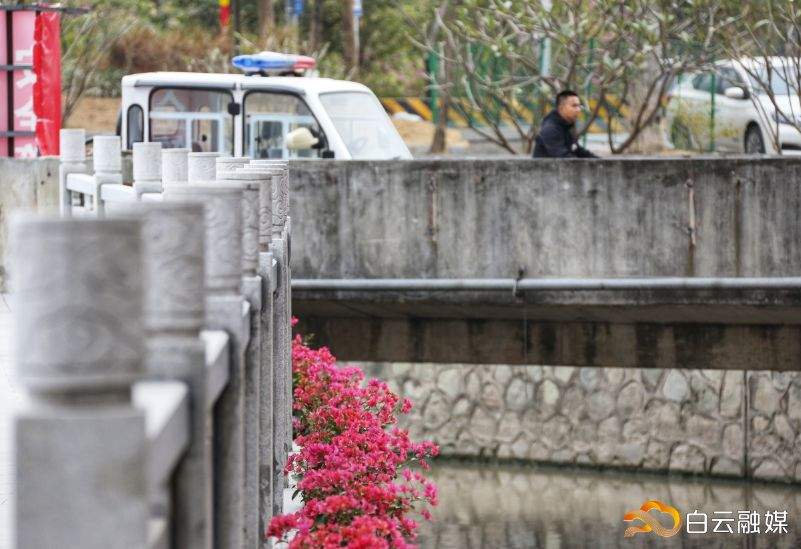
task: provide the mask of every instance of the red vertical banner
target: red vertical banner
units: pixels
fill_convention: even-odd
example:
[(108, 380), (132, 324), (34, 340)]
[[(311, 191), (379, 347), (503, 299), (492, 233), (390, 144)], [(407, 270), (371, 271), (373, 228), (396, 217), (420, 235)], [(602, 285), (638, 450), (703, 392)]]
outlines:
[[(13, 156), (17, 158), (33, 158), (37, 156), (37, 150), (35, 133), (36, 129), (36, 115), (34, 111), (33, 92), (36, 79), (36, 72), (31, 68), (21, 68), (13, 71), (13, 126), (12, 131), (16, 132), (13, 141)], [(12, 11), (13, 20), (12, 39), (13, 54), (12, 63), (16, 66), (22, 65), (33, 66), (33, 53), (35, 24), (37, 16), (35, 11)]]
[(41, 156), (57, 156), (59, 152), (59, 132), (61, 124), (61, 62), (60, 17), (59, 12), (40, 12), (36, 18), (34, 37), (33, 63), (36, 80), (33, 90), (33, 105), (36, 122), (36, 130), (35, 142)]
[[(0, 156), (5, 157), (9, 157), (9, 139), (4, 135), (12, 129), (9, 125), (8, 100), (8, 79), (12, 73), (4, 70), (0, 70)], [(7, 34), (9, 31), (7, 24), (8, 19), (5, 11), (0, 11), (0, 64), (5, 64), (9, 58), (7, 47)]]
[(228, 26), (230, 19), (230, 0), (219, 0), (219, 19), (221, 28), (225, 28)]

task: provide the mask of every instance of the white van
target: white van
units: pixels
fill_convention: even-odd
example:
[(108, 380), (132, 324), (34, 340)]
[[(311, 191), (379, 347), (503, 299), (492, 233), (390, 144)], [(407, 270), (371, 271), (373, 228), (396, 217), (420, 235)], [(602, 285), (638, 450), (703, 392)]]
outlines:
[[(306, 76), (267, 76), (256, 74), (214, 74), (167, 72), (155, 72), (123, 76), (120, 132), (126, 149), (140, 141), (159, 141), (169, 148), (188, 148), (193, 151), (217, 152), (254, 158), (290, 159), (294, 158), (377, 159), (412, 159), (411, 154), (378, 100), (369, 88), (358, 83)], [(309, 139), (293, 139), (299, 133)]]

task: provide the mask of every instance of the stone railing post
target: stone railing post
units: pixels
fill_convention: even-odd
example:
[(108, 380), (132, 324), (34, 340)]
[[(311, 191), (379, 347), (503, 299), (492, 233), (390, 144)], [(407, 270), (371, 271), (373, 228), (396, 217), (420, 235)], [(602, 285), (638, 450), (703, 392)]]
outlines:
[(122, 162), (121, 141), (119, 136), (96, 135), (93, 139), (93, 160), (95, 184), (94, 206), (99, 216), (104, 215), (104, 204), (101, 198), (101, 187), (105, 184), (122, 184)]
[(271, 379), (269, 371), (264, 371), (261, 356), (261, 344), (263, 337), (261, 317), (264, 304), (263, 299), (262, 278), (257, 273), (258, 266), (259, 200), (260, 186), (265, 183), (265, 177), (258, 173), (220, 171), (220, 159), (218, 159), (218, 184), (229, 185), (242, 189), (243, 234), (242, 239), (242, 293), (251, 304), (250, 331), (251, 336), (246, 350), (245, 371), (245, 539), (246, 547), (258, 547), (262, 540), (265, 525), (260, 518), (264, 510), (261, 501), (261, 473), (263, 465), (271, 466), (272, 452), (266, 454), (261, 452), (261, 399), (269, 399), (272, 388), (268, 385), (267, 394), (262, 394), (262, 375)]
[(248, 164), (251, 158), (247, 157), (237, 157), (221, 156), (216, 158), (215, 173), (215, 179), (219, 180), (223, 174), (237, 171), (235, 170)]
[(273, 465), (274, 469), (273, 506), (274, 513), (280, 513), (283, 499), (283, 490), (286, 486), (286, 478), (282, 473), (292, 446), (292, 399), (291, 344), (291, 309), (289, 251), (287, 230), (289, 198), (287, 163), (283, 161), (258, 160), (251, 163), (248, 169), (259, 170), (267, 170), (272, 176), (271, 216), (272, 222), (269, 249), (277, 265), (272, 321), (273, 331), (273, 423), (275, 444)]
[(60, 129), (60, 155), (59, 178), (59, 197), (60, 211), (62, 215), (67, 216), (71, 214), (72, 206), (72, 197), (70, 191), (66, 188), (67, 176), (72, 173), (87, 173), (85, 149), (85, 131), (82, 129)]
[(213, 461), (208, 440), (211, 433), (211, 420), (206, 399), (205, 345), (198, 336), (205, 322), (204, 265), (204, 212), (202, 204), (192, 203), (168, 202), (142, 204), (144, 267), (144, 309), (147, 334), (147, 377), (154, 379), (177, 379), (186, 383), (190, 389), (191, 403), (190, 446), (172, 476), (172, 538), (174, 547), (211, 548), (213, 540), (212, 495)]
[(242, 249), (242, 189), (230, 186), (223, 186), (212, 183), (191, 184), (169, 187), (165, 191), (166, 201), (189, 201), (202, 203), (205, 208), (205, 230), (204, 261), (206, 288), (206, 328), (227, 330), (231, 338), (231, 368), (228, 384), (216, 405), (214, 413), (214, 510), (214, 547), (236, 549), (244, 548), (244, 423), (244, 352), (248, 336), (249, 321), (243, 318), (245, 303), (241, 295)]
[(161, 163), (162, 157), (162, 144), (159, 142), (139, 142), (133, 144), (133, 187), (136, 193), (137, 199), (140, 200), (143, 193), (162, 193), (162, 167)]
[(14, 303), (15, 339), (15, 370), (18, 383), (30, 396), (29, 403), (15, 415), (16, 505), (17, 545), (20, 549), (50, 547), (78, 547), (89, 549), (115, 547), (145, 547), (148, 516), (146, 466), (148, 449), (143, 414), (131, 405), (131, 386), (142, 375), (145, 346), (142, 312), (142, 259), (140, 222), (133, 220), (48, 219), (25, 217), (13, 220), (11, 232), (11, 279)]
[[(265, 531), (271, 517), (281, 511), (283, 492), (283, 470), (275, 468), (275, 454), (274, 401), (273, 397), (274, 389), (273, 315), (274, 295), (277, 279), (277, 263), (273, 258), (270, 248), (272, 237), (272, 184), (273, 172), (270, 168), (248, 165), (237, 171), (260, 174), (258, 205), (259, 220), (258, 235), (258, 273), (262, 281), (262, 307), (260, 315), (261, 350), (260, 411), (260, 431), (259, 444), (262, 463), (259, 476), (260, 494), (260, 530)], [(270, 545), (265, 541), (264, 548)], [(274, 498), (277, 491), (279, 499)]]
[(188, 180), (188, 159), (189, 149), (180, 148), (162, 149), (162, 187), (165, 188), (169, 185), (174, 184), (186, 184)]
[(192, 183), (203, 182), (213, 182), (216, 178), (216, 159), (222, 156), (220, 152), (190, 152), (188, 155), (188, 182)]

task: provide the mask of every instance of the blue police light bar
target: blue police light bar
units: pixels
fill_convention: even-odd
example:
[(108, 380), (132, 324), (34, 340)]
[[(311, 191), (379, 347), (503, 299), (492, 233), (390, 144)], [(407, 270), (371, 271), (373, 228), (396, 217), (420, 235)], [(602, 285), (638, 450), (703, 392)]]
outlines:
[(316, 65), (316, 61), (312, 58), (306, 56), (286, 54), (275, 52), (264, 51), (256, 54), (249, 54), (236, 56), (232, 59), (232, 63), (235, 67), (247, 72), (288, 71), (292, 70), (301, 72), (312, 68)]
[(253, 72), (275, 70), (291, 70), (295, 63), (295, 59), (285, 54), (274, 52), (263, 52), (256, 54), (249, 54), (236, 56), (232, 59), (232, 63), (235, 67), (248, 72)]

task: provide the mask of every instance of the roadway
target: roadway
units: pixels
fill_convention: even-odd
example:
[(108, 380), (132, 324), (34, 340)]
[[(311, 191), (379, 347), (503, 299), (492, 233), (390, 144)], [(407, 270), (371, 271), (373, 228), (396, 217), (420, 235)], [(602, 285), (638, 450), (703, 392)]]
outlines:
[(11, 311), (7, 296), (0, 293), (0, 549), (10, 549), (11, 501), (14, 490), (11, 462), (11, 416), (12, 408), (20, 398), (20, 393), (11, 383)]

